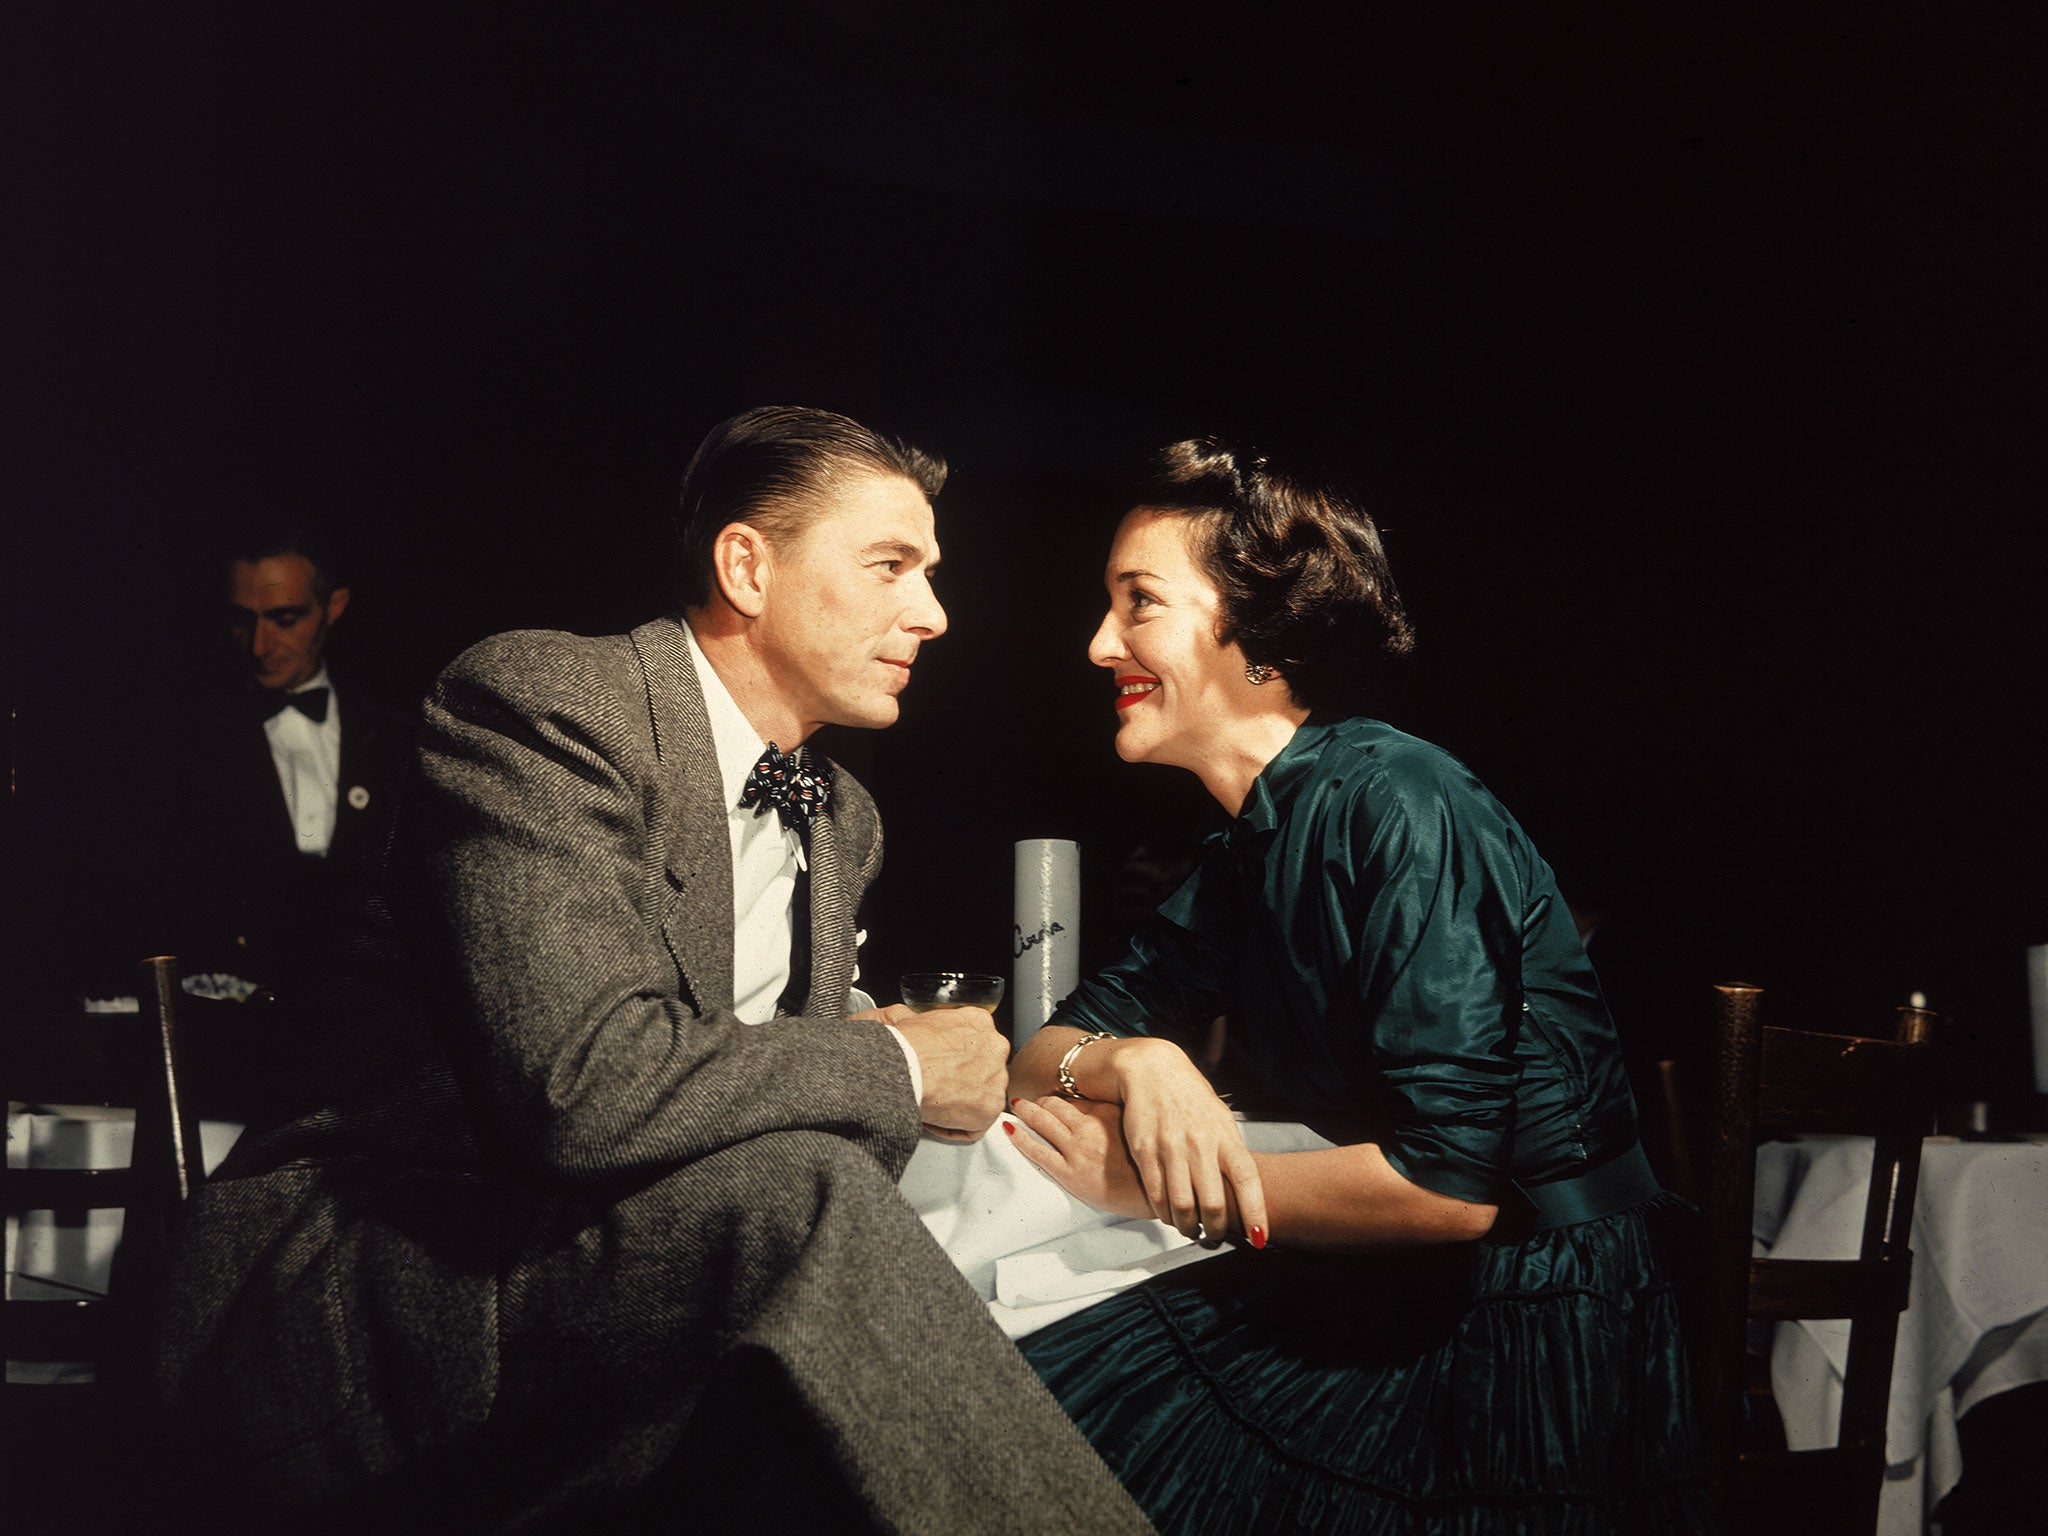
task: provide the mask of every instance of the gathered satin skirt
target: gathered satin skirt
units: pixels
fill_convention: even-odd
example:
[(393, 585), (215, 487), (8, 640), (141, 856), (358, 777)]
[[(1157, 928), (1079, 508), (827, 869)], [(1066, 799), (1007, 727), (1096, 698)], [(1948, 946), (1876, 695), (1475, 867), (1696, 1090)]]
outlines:
[(1664, 1252), (1689, 1208), (1667, 1195), (1620, 1213), (1511, 1240), (1370, 1256), (1239, 1251), (1165, 1275), (1028, 1336), (1019, 1347), (1164, 1536), (1222, 1533), (1542, 1533), (1563, 1536), (1718, 1531), (1705, 1485), (1676, 1301)]

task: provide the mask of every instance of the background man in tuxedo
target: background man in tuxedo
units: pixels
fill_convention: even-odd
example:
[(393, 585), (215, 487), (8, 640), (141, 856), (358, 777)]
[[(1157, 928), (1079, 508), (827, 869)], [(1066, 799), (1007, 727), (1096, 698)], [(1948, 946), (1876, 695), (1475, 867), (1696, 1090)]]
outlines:
[(246, 535), (224, 562), (226, 611), (239, 665), (239, 687), (204, 704), (186, 740), (188, 754), (171, 819), (179, 835), (171, 941), (190, 972), (219, 969), (265, 985), (289, 999), (305, 993), (318, 975), (382, 851), (408, 753), (408, 723), (355, 688), (339, 689), (327, 665), (329, 636), (348, 608), (350, 589), (335, 582), (332, 556), (309, 528), (289, 527)]
[(930, 500), (945, 477), (940, 462), (824, 411), (767, 408), (714, 428), (685, 475), (680, 523), (681, 612), (608, 638), (525, 631), (486, 639), (445, 670), (429, 697), (391, 861), (395, 932), (378, 973), (351, 972), (346, 1010), (363, 1023), (361, 1058), (323, 1111), (244, 1143), (198, 1198), (183, 1233), (161, 1335), (158, 1381), (205, 1456), (228, 1463), (212, 1486), (260, 1491), (303, 1529), (310, 1507), (344, 1528), (817, 1530), (1141, 1532), (1149, 1528), (895, 1190), (922, 1123), (957, 1137), (983, 1134), (1003, 1106), (1005, 1045), (981, 1009), (847, 1013), (858, 903), (881, 862), (880, 823), (863, 788), (803, 743), (820, 724), (890, 725), (919, 648), (946, 628), (929, 576), (940, 558)]

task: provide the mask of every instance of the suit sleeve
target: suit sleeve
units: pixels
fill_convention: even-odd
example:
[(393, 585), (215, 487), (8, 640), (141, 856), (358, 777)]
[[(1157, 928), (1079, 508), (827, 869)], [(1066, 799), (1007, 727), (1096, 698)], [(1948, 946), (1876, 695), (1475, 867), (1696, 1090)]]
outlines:
[(458, 660), (438, 683), (422, 714), (411, 924), (474, 1103), (500, 1139), (541, 1178), (575, 1183), (652, 1175), (752, 1137), (795, 1128), (837, 1133), (867, 1148), (895, 1174), (916, 1144), (919, 1120), (903, 1058), (880, 1024), (793, 1018), (755, 1029), (724, 1009), (699, 1014), (682, 994), (677, 966), (662, 937), (662, 920), (676, 893), (658, 864), (654, 827), (657, 787), (619, 695), (590, 654), (565, 636), (496, 636)]

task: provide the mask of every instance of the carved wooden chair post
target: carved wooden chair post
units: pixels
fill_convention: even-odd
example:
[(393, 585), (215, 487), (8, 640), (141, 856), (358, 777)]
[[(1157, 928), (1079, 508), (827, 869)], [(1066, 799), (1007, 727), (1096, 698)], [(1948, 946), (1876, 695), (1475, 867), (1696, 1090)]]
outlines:
[[(1922, 1008), (1900, 1008), (1892, 1038), (1825, 1034), (1764, 1025), (1762, 989), (1744, 985), (1717, 986), (1715, 1104), (1707, 1189), (1709, 1319), (1702, 1375), (1703, 1418), (1713, 1452), (1717, 1485), (1734, 1530), (1798, 1529), (1805, 1535), (1874, 1531), (1884, 1470), (1885, 1429), (1899, 1315), (1907, 1306), (1912, 1258), (1909, 1243), (1922, 1142), (1932, 1111), (1931, 1049), (1936, 1016)], [(1751, 1257), (1757, 1139), (1800, 1132), (1872, 1134), (1875, 1142), (1859, 1252), (1854, 1260), (1788, 1260)], [(1752, 1380), (1746, 1345), (1750, 1320), (1849, 1319), (1851, 1326), (1838, 1444), (1824, 1449), (1788, 1453), (1758, 1421), (1774, 1411), (1766, 1383)]]

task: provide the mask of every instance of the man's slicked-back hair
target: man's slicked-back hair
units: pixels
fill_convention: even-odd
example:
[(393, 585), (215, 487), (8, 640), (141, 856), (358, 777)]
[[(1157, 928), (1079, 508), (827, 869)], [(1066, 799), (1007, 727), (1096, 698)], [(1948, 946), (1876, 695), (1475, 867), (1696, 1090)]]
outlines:
[(1394, 584), (1378, 526), (1358, 502), (1332, 488), (1271, 465), (1264, 454), (1208, 437), (1178, 441), (1161, 452), (1134, 505), (1186, 517), (1193, 523), (1196, 559), (1221, 596), (1221, 641), (1239, 644), (1248, 662), (1275, 667), (1297, 703), (1314, 711), (1360, 712), (1372, 706), (1385, 662), (1413, 651), (1414, 633)]
[(928, 501), (937, 498), (948, 472), (942, 458), (875, 432), (842, 415), (814, 408), (771, 406), (748, 410), (715, 426), (696, 451), (684, 475), (676, 525), (679, 560), (679, 604), (685, 611), (706, 605), (716, 589), (712, 552), (719, 532), (740, 521), (759, 529), (772, 542), (797, 537), (826, 507), (828, 493), (843, 481), (863, 475), (900, 476), (918, 486)]
[(323, 601), (338, 587), (348, 585), (347, 558), (327, 527), (310, 519), (279, 521), (248, 519), (227, 528), (220, 542), (227, 563), (246, 562), (253, 564), (272, 558), (295, 555), (305, 559), (312, 565), (315, 597)]

